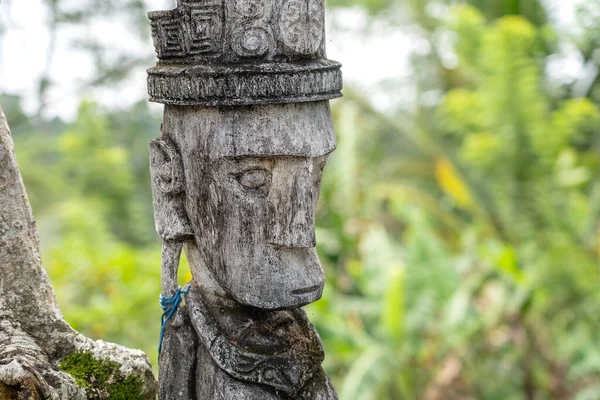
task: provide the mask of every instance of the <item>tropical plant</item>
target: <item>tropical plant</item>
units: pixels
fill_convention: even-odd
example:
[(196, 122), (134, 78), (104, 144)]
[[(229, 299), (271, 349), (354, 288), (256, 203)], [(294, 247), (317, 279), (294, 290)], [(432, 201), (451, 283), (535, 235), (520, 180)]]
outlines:
[(451, 87), (435, 107), (421, 106), (413, 117), (414, 126), (409, 129), (392, 117), (378, 113), (363, 100), (352, 95), (336, 105), (336, 116), (341, 135), (339, 148), (325, 181), (325, 202), (320, 239), (335, 280), (330, 280), (332, 294), (314, 308), (318, 327), (326, 332), (325, 343), (338, 351), (328, 365), (342, 377), (338, 382), (342, 399), (446, 399), (595, 398), (598, 393), (595, 341), (599, 318), (597, 259), (598, 183), (600, 108), (588, 98), (552, 98), (543, 68), (556, 40), (548, 26), (537, 27), (521, 16), (508, 16), (489, 21), (474, 7), (460, 6), (453, 7), (442, 27), (453, 39), (453, 50), (458, 62), (451, 72)]

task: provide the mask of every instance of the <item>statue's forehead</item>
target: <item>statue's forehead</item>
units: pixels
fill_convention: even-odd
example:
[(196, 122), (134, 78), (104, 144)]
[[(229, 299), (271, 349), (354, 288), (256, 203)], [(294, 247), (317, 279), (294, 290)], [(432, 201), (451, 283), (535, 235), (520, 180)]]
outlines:
[(206, 108), (202, 113), (185, 113), (190, 119), (182, 126), (172, 126), (165, 120), (165, 129), (175, 135), (186, 135), (176, 140), (184, 147), (180, 150), (187, 152), (194, 148), (213, 159), (225, 157), (260, 156), (275, 156), (279, 155), (292, 156), (315, 157), (331, 153), (336, 148), (336, 139), (328, 102), (313, 102), (292, 104), (244, 107), (237, 109)]

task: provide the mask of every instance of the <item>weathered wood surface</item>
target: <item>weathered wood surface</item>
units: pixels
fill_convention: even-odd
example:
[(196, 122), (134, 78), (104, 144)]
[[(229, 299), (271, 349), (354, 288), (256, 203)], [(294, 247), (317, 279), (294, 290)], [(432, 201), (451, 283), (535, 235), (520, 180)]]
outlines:
[(323, 0), (180, 0), (174, 10), (149, 12), (153, 39), (159, 63), (148, 71), (148, 87), (151, 100), (165, 104), (214, 106), (219, 105), (243, 105), (303, 102), (326, 100), (341, 96), (342, 83), (341, 64), (325, 59), (325, 10)]
[[(179, 315), (168, 329), (159, 375), (161, 399), (169, 399), (172, 393), (194, 393), (192, 399), (337, 399), (335, 392), (320, 366), (323, 355), (317, 333), (301, 311), (286, 311), (281, 309), (294, 309), (319, 299), (323, 290), (324, 276), (315, 248), (314, 218), (323, 170), (336, 142), (327, 101), (306, 103), (218, 108), (166, 106), (160, 146), (150, 144), (152, 175), (160, 180), (153, 182), (157, 221), (185, 228), (177, 237), (183, 242), (194, 278), (191, 292), (186, 298), (190, 320)], [(164, 293), (175, 293), (176, 262), (169, 256), (163, 264)], [(190, 329), (185, 326), (186, 322), (192, 325), (197, 342), (194, 356), (190, 355)], [(208, 307), (200, 300), (199, 287), (219, 306)], [(169, 192), (168, 182), (184, 182), (183, 191)], [(157, 228), (166, 243), (173, 238), (173, 230)], [(195, 375), (195, 383), (188, 379), (190, 372)], [(179, 156), (168, 156), (174, 148)], [(194, 237), (188, 237), (188, 226)]]
[(198, 283), (193, 283), (189, 294), (186, 298), (192, 324), (202, 344), (199, 348), (196, 364), (198, 379), (196, 389), (198, 399), (238, 400), (249, 399), (299, 399), (328, 400), (337, 398), (320, 365), (324, 357), (322, 345), (317, 333), (301, 309), (273, 311), (262, 311), (241, 305), (228, 296), (213, 291)]
[(341, 96), (342, 78), (339, 63), (325, 58), (324, 0), (179, 0), (176, 9), (149, 13), (158, 63), (148, 71), (149, 100), (166, 104), (161, 136), (150, 143), (152, 181), (157, 231), (163, 240), (163, 295), (168, 297), (178, 292), (175, 285), (179, 246), (183, 245), (194, 277), (184, 306), (168, 326), (159, 372), (160, 399), (183, 398), (181, 392), (195, 400), (257, 400), (296, 399), (331, 400), (338, 398), (321, 366), (324, 356), (320, 338), (300, 308), (321, 298), (325, 277), (317, 254), (314, 222), (323, 170), (336, 142), (328, 100)]
[(60, 361), (63, 357), (77, 353), (86, 352), (99, 359), (114, 361), (120, 365), (123, 375), (138, 378), (143, 387), (142, 397), (148, 399), (154, 398), (155, 382), (148, 359), (141, 351), (128, 349), (114, 344), (91, 340), (74, 331), (63, 319), (50, 282), (41, 262), (37, 232), (31, 209), (17, 164), (12, 140), (5, 117), (0, 108), (0, 399), (49, 399), (74, 400), (87, 398), (85, 390), (78, 386), (73, 377), (59, 368)]
[(161, 382), (159, 386), (159, 399), (180, 400), (192, 400), (197, 398), (196, 394), (196, 360), (198, 348), (198, 340), (190, 321), (190, 317), (186, 308), (180, 307), (169, 324), (169, 328), (164, 336), (163, 347), (159, 362), (159, 378)]
[[(303, 306), (319, 299), (322, 293), (324, 275), (315, 250), (314, 223), (314, 211), (319, 194), (322, 172), (328, 156), (335, 148), (336, 142), (327, 101), (295, 104), (235, 107), (236, 109), (168, 106), (165, 110), (162, 140), (167, 141), (180, 152), (184, 175), (178, 179), (185, 182), (184, 204), (201, 254), (198, 262), (190, 265), (194, 276), (200, 275), (199, 269), (206, 265), (219, 284), (241, 303), (265, 309)], [(177, 198), (172, 208), (178, 207)]]

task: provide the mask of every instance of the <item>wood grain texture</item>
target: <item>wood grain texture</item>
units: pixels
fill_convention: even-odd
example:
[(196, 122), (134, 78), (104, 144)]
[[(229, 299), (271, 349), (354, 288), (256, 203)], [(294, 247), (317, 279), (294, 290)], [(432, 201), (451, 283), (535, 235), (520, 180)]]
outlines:
[[(180, 226), (181, 215), (192, 230), (193, 236), (181, 235), (194, 279), (186, 305), (198, 343), (196, 351), (194, 399), (337, 399), (335, 392), (320, 366), (323, 356), (320, 340), (303, 312), (295, 309), (320, 298), (323, 288), (324, 276), (315, 248), (314, 219), (321, 179), (328, 157), (336, 145), (328, 101), (279, 105), (258, 105), (239, 107), (166, 107), (160, 143), (167, 143), (169, 150), (151, 145), (151, 151), (160, 151), (164, 155), (151, 157), (152, 177), (164, 176), (167, 183), (177, 182), (176, 196), (164, 196), (165, 190), (155, 190), (155, 211), (158, 221), (174, 220), (174, 226)], [(190, 351), (186, 340), (173, 340), (172, 347), (161, 356), (161, 370), (182, 369), (183, 376), (189, 376), (189, 369), (177, 363)], [(160, 380), (161, 393), (191, 392), (189, 380), (167, 378), (173, 372), (166, 372)], [(173, 294), (177, 253), (171, 251), (163, 262), (163, 288)], [(177, 160), (171, 168), (166, 160)], [(153, 188), (166, 186), (156, 181)], [(175, 151), (178, 155), (164, 156)]]
[[(319, 195), (321, 174), (328, 154), (335, 148), (335, 138), (327, 101), (302, 104), (273, 105), (224, 108), (180, 107), (172, 106), (166, 107), (163, 128), (163, 139), (171, 142), (180, 152), (185, 178), (185, 207), (202, 259), (221, 286), (240, 302), (257, 307), (269, 309), (301, 306), (317, 300), (321, 296), (324, 277), (315, 249), (314, 228), (314, 209)], [(197, 266), (192, 264), (192, 273), (197, 276)]]
[(159, 399), (180, 400), (191, 400), (196, 399), (196, 355), (198, 344), (197, 336), (191, 324), (189, 315), (185, 307), (180, 307), (168, 325), (163, 342), (162, 350), (159, 361)]
[(249, 61), (274, 61), (278, 59), (306, 59), (323, 57), (325, 53), (324, 34), (324, 0), (181, 0), (175, 9), (166, 11), (155, 11), (148, 14), (151, 24), (155, 48), (160, 61), (164, 63), (191, 63), (228, 64)]
[(261, 311), (240, 305), (230, 297), (215, 293), (201, 284), (193, 283), (190, 293), (186, 297), (188, 311), (191, 316), (190, 320), (203, 345), (197, 351), (196, 372), (198, 379), (196, 386), (197, 399), (338, 399), (320, 365), (324, 356), (320, 338), (302, 310)]
[(314, 223), (322, 176), (329, 154), (335, 150), (336, 140), (328, 100), (341, 96), (342, 78), (339, 63), (325, 58), (324, 0), (180, 0), (176, 9), (149, 13), (159, 63), (148, 71), (149, 100), (166, 104), (161, 136), (150, 144), (156, 227), (163, 240), (163, 293), (174, 294), (179, 248), (183, 244), (193, 277), (185, 308), (190, 319), (180, 318), (168, 335), (195, 333), (194, 390), (189, 380), (176, 377), (175, 369), (187, 378), (191, 370), (179, 362), (190, 359), (189, 341), (169, 336), (169, 349), (161, 356), (160, 399), (168, 400), (173, 393), (187, 393), (195, 400), (338, 399), (321, 365), (324, 355), (319, 336), (300, 308), (321, 298), (325, 278), (316, 250)]

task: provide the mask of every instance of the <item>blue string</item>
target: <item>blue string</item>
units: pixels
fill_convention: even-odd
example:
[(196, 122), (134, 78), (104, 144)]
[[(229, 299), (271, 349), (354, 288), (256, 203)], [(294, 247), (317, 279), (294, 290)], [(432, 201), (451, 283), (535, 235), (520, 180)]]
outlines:
[(182, 294), (187, 294), (191, 288), (189, 284), (183, 289), (180, 287), (178, 287), (176, 294), (172, 297), (165, 298), (162, 294), (159, 297), (160, 306), (164, 310), (161, 318), (161, 327), (160, 338), (158, 350), (159, 357), (161, 352), (165, 332), (167, 324), (174, 314), (179, 306), (182, 300)]

